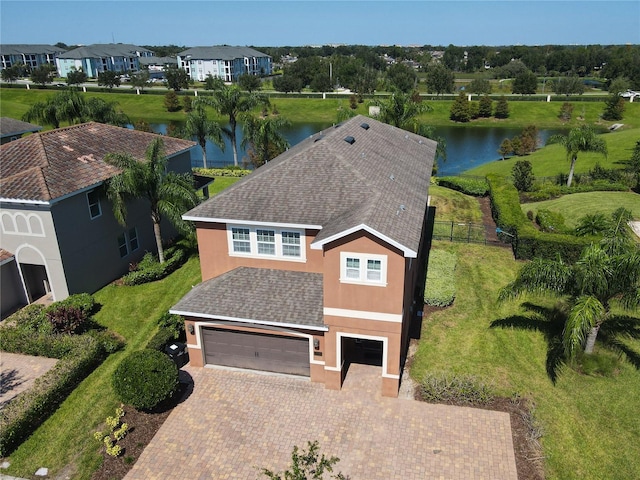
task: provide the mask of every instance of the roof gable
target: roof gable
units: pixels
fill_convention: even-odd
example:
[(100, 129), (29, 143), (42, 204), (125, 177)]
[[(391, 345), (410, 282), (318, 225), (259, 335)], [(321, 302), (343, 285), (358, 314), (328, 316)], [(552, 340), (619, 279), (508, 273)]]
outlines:
[[(97, 184), (117, 174), (119, 170), (103, 161), (107, 153), (127, 153), (143, 161), (149, 144), (159, 135), (93, 122), (30, 135), (1, 146), (0, 179), (0, 192), (3, 199), (22, 200), (47, 202)], [(170, 157), (189, 150), (196, 145), (195, 142), (169, 137), (163, 137), (165, 154)]]
[(363, 116), (358, 116), (336, 127), (329, 128), (305, 140), (216, 196), (185, 214), (191, 219), (218, 219), (231, 218), (239, 220), (323, 226), (313, 243), (318, 247), (360, 228), (378, 236), (411, 256), (418, 250), (427, 203), (430, 177), (435, 155), (436, 142)]

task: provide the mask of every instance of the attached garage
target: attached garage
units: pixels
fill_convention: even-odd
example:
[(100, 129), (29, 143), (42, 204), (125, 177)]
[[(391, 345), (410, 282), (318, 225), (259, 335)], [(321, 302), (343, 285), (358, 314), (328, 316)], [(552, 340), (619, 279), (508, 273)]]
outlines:
[(310, 376), (310, 352), (309, 339), (305, 337), (295, 337), (213, 328), (203, 328), (202, 336), (205, 364), (212, 365), (218, 365), (306, 376)]

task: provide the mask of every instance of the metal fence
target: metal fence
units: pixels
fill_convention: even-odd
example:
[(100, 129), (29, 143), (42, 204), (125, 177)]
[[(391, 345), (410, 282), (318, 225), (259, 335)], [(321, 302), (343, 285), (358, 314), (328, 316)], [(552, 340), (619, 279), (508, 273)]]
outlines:
[(434, 228), (432, 238), (436, 240), (447, 240), (452, 242), (475, 243), (489, 245), (487, 244), (495, 245), (508, 246), (509, 244), (501, 241), (498, 237), (495, 226), (479, 224), (454, 222), (450, 221), (436, 221), (434, 223)]

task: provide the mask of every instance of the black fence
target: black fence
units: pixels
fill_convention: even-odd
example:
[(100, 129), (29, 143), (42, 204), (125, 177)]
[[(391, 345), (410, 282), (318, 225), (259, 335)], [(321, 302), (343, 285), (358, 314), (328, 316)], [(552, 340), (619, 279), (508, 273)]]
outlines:
[(435, 220), (432, 238), (435, 240), (444, 240), (454, 242), (483, 244), (487, 245), (510, 246), (510, 243), (501, 241), (498, 237), (495, 226), (479, 224), (454, 222), (450, 221), (441, 221)]

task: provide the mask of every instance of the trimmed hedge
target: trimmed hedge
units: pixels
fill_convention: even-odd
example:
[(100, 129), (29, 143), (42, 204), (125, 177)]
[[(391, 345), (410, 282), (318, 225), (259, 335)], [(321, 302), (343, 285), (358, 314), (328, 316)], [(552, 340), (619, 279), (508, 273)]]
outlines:
[(476, 177), (452, 176), (447, 177), (436, 177), (436, 181), (439, 186), (462, 192), (462, 193), (473, 196), (485, 196), (488, 194), (489, 190), (488, 182), (484, 178)]
[(153, 254), (149, 252), (145, 254), (142, 260), (138, 265), (138, 269), (126, 274), (123, 278), (123, 283), (130, 286), (134, 285), (138, 285), (155, 281), (164, 278), (176, 270), (185, 263), (187, 259), (187, 255), (184, 249), (176, 246), (168, 248), (164, 251), (165, 257), (165, 262), (160, 264)]
[(497, 226), (509, 234), (500, 233), (499, 235), (505, 240), (512, 242), (515, 258), (528, 260), (537, 257), (552, 259), (561, 258), (565, 261), (572, 263), (579, 259), (583, 249), (593, 241), (593, 237), (577, 237), (565, 234), (555, 234), (540, 232), (533, 226), (522, 211), (520, 206), (518, 193), (515, 187), (503, 177), (497, 174), (489, 174), (487, 178), (490, 189), (492, 214)]
[[(64, 335), (53, 337), (64, 344), (58, 349), (50, 348), (60, 354), (65, 351), (61, 360), (50, 370), (44, 375), (35, 381), (33, 387), (19, 394), (6, 405), (0, 412), (0, 456), (7, 456), (50, 416), (76, 387), (85, 378), (106, 358), (106, 353), (103, 343), (89, 335), (75, 336)], [(2, 331), (2, 350), (6, 345), (6, 335), (9, 330), (19, 331), (19, 329), (9, 328)], [(27, 338), (23, 338), (21, 343), (25, 345), (30, 343)], [(28, 332), (21, 331), (22, 337), (29, 337)]]
[(431, 306), (444, 307), (451, 305), (454, 301), (456, 296), (455, 277), (454, 273), (456, 268), (457, 258), (455, 254), (444, 251), (445, 250), (431, 249), (429, 256), (427, 275), (424, 296), (424, 303)]
[(175, 363), (165, 354), (156, 350), (145, 349), (131, 354), (122, 361), (113, 374), (113, 387), (118, 398), (124, 403), (132, 406), (137, 409), (148, 410), (152, 409), (164, 400), (170, 398), (176, 390), (178, 383), (178, 369)]
[(549, 209), (541, 209), (537, 212), (535, 220), (543, 232), (556, 233), (567, 233), (570, 231), (566, 226), (564, 217), (561, 213), (548, 210)]
[(552, 184), (543, 184), (538, 190), (522, 194), (524, 202), (534, 202), (547, 200), (557, 198), (563, 195), (577, 193), (582, 193), (598, 191), (620, 191), (624, 192), (629, 191), (629, 187), (621, 183), (611, 182), (604, 180), (598, 180), (585, 184), (575, 184), (571, 187)]
[(243, 177), (250, 174), (253, 170), (244, 169), (237, 167), (233, 167), (229, 167), (221, 168), (198, 168), (200, 167), (193, 168), (193, 172), (199, 175), (207, 177)]

